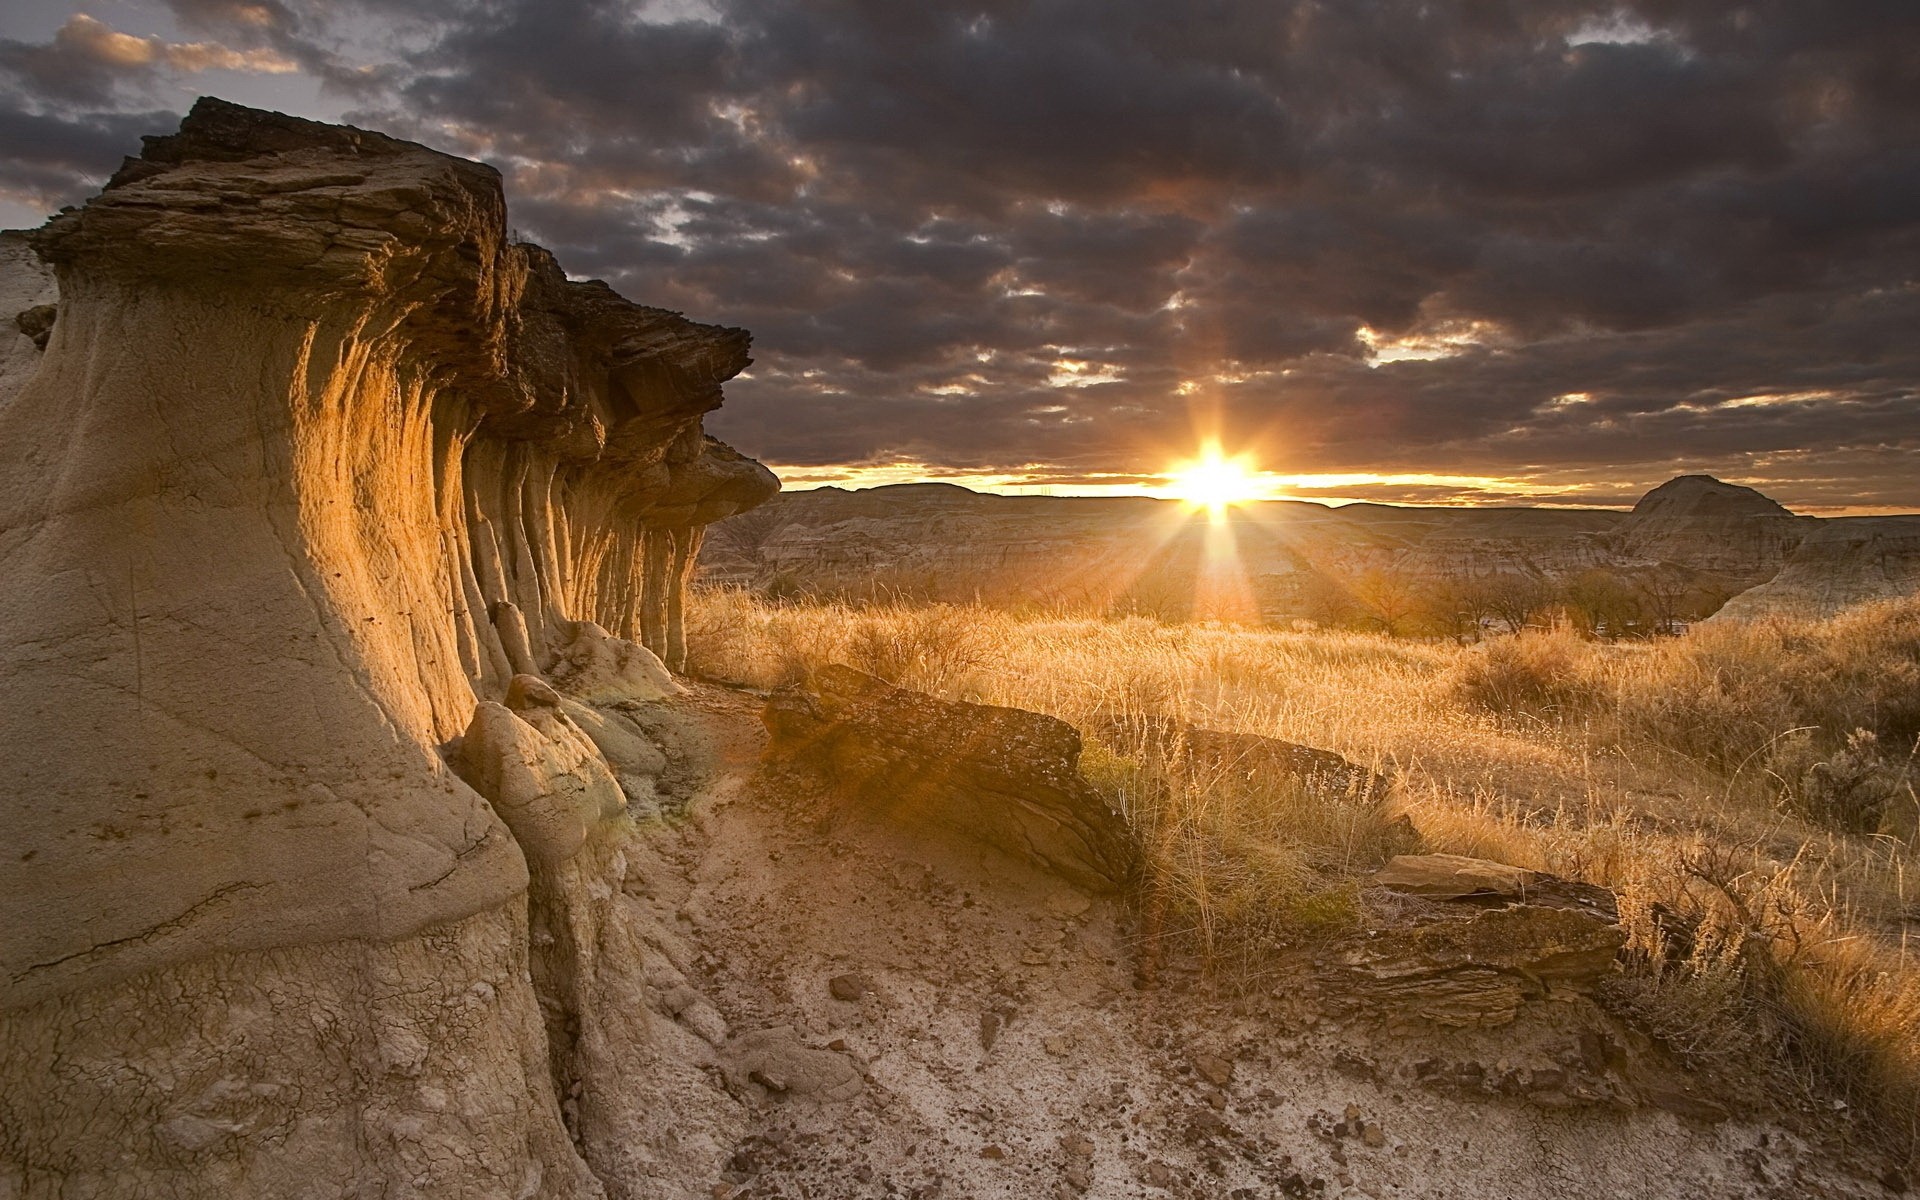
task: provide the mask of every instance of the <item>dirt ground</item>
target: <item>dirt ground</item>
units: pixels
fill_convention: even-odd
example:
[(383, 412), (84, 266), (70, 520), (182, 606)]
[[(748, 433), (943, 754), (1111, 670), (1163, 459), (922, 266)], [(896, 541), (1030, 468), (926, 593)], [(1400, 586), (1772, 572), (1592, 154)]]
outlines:
[(1565, 1071), (1600, 1034), (1627, 1040), (1590, 1002), (1538, 1003), (1517, 1023), (1494, 1031), (1460, 1031), (1344, 1017), (1310, 962), (1251, 992), (1213, 988), (1173, 962), (1155, 989), (1139, 988), (1128, 914), (989, 851), (937, 836), (852, 822), (796, 781), (762, 773), (757, 697), (699, 684), (690, 700), (711, 742), (712, 774), (684, 819), (651, 824), (630, 857), (626, 891), (651, 909), (662, 930), (654, 949), (675, 961), (696, 993), (671, 1000), (680, 1017), (729, 1049), (709, 1074), (747, 1106), (749, 1128), (711, 1187), (713, 1197), (1449, 1197), (1466, 1200), (1566, 1197), (1792, 1197), (1889, 1195), (1877, 1162), (1836, 1149), (1829, 1132), (1800, 1136), (1775, 1116), (1692, 1119), (1630, 1100), (1565, 1108), (1492, 1083)]

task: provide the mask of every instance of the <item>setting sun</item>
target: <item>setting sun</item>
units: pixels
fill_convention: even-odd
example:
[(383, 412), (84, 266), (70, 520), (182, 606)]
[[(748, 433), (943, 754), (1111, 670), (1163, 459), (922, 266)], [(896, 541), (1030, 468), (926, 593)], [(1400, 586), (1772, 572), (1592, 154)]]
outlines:
[(1170, 484), (1167, 492), (1196, 509), (1204, 508), (1218, 518), (1229, 506), (1259, 499), (1265, 494), (1262, 482), (1248, 467), (1244, 456), (1227, 457), (1216, 443), (1204, 448), (1201, 457), (1176, 466), (1169, 474)]

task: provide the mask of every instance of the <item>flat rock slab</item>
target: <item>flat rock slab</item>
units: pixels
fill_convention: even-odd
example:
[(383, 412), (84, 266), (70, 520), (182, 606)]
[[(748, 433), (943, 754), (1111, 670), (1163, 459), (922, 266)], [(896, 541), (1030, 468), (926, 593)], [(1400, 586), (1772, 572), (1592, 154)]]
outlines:
[(1375, 884), (1395, 891), (1434, 898), (1458, 898), (1477, 894), (1520, 897), (1541, 875), (1534, 871), (1494, 861), (1449, 854), (1397, 855), (1372, 878)]
[(1091, 892), (1116, 891), (1134, 872), (1137, 854), (1130, 830), (1078, 770), (1082, 735), (1073, 727), (1050, 716), (1017, 709), (945, 701), (836, 665), (818, 672), (810, 687), (785, 689), (770, 698), (762, 717), (770, 734), (768, 761), (821, 775), (843, 801), (866, 813), (910, 828), (932, 829), (993, 847)]

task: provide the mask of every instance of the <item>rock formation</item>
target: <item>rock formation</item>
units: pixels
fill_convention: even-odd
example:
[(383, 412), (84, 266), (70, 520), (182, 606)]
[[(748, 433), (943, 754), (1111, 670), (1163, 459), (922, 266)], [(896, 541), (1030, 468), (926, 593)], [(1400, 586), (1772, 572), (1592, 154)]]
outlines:
[(1131, 876), (1136, 855), (1125, 823), (1080, 775), (1081, 734), (1071, 726), (1047, 715), (1015, 709), (953, 702), (899, 688), (843, 666), (829, 666), (805, 686), (786, 689), (770, 698), (764, 719), (770, 734), (769, 757), (785, 766), (821, 775), (856, 812), (904, 826), (943, 829), (952, 836), (983, 843), (1092, 891), (1112, 891)]
[(1819, 522), (1794, 549), (1776, 575), (1765, 582), (1732, 598), (1713, 620), (1747, 620), (1766, 616), (1827, 617), (1858, 604), (1920, 594), (1920, 516), (1839, 518)]
[(0, 1193), (190, 1195), (633, 1195), (660, 1171), (673, 1070), (651, 1070), (655, 1096), (604, 1086), (663, 1053), (647, 1026), (636, 932), (619, 899), (626, 795), (649, 791), (664, 759), (630, 711), (677, 689), (664, 670), (683, 658), (680, 597), (705, 524), (765, 500), (778, 487), (769, 472), (702, 434), (701, 418), (747, 361), (748, 335), (630, 303), (599, 282), (572, 283), (544, 250), (510, 242), (495, 171), (388, 137), (201, 100), (176, 134), (153, 138), (89, 204), (0, 245), (9, 330), (0, 330), (0, 564), (0, 673), (9, 851), (0, 862)]
[(1669, 481), (1643, 496), (1617, 531), (1617, 541), (1624, 555), (1632, 559), (1675, 564), (1718, 575), (1736, 584), (1750, 586), (1772, 576), (1813, 524), (1751, 488), (1727, 484), (1706, 475), (1684, 475)]
[(1397, 856), (1373, 877), (1377, 886), (1406, 897), (1395, 922), (1348, 949), (1347, 962), (1360, 992), (1373, 1004), (1443, 1025), (1498, 1026), (1513, 1021), (1523, 1003), (1559, 992), (1585, 992), (1609, 975), (1625, 940), (1611, 892), (1499, 863), (1451, 855)]

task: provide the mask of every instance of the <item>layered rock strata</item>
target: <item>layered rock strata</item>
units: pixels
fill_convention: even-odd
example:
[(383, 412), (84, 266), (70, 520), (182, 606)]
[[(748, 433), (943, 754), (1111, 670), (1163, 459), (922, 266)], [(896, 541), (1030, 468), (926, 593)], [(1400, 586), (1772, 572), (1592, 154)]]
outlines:
[(601, 282), (573, 283), (539, 247), (508, 242), (500, 178), (492, 169), (384, 136), (201, 100), (176, 134), (152, 139), (89, 204), (0, 247), (7, 301), (24, 304), (0, 363), (0, 690), (8, 851), (0, 860), (1, 1195), (640, 1194), (665, 1118), (643, 1093), (595, 1086), (667, 1053), (647, 1029), (636, 929), (619, 896), (628, 797), (651, 793), (664, 757), (626, 708), (662, 704), (685, 649), (679, 605), (704, 525), (765, 500), (778, 486), (768, 471), (704, 435), (700, 419), (747, 361), (748, 335), (627, 302)]
[(1616, 958), (1626, 941), (1612, 894), (1603, 888), (1498, 863), (1452, 855), (1405, 855), (1395, 857), (1373, 877), (1375, 885), (1400, 897), (1394, 920), (1346, 950), (1346, 966), (1358, 995), (1383, 1010), (1450, 1026), (1500, 1026), (1515, 1020), (1523, 1004), (1559, 993), (1586, 993), (1613, 972)]
[(1713, 619), (1726, 622), (1773, 616), (1825, 618), (1857, 605), (1920, 594), (1920, 516), (1834, 518), (1817, 525), (1790, 553), (1778, 573), (1765, 582), (1734, 597)]

